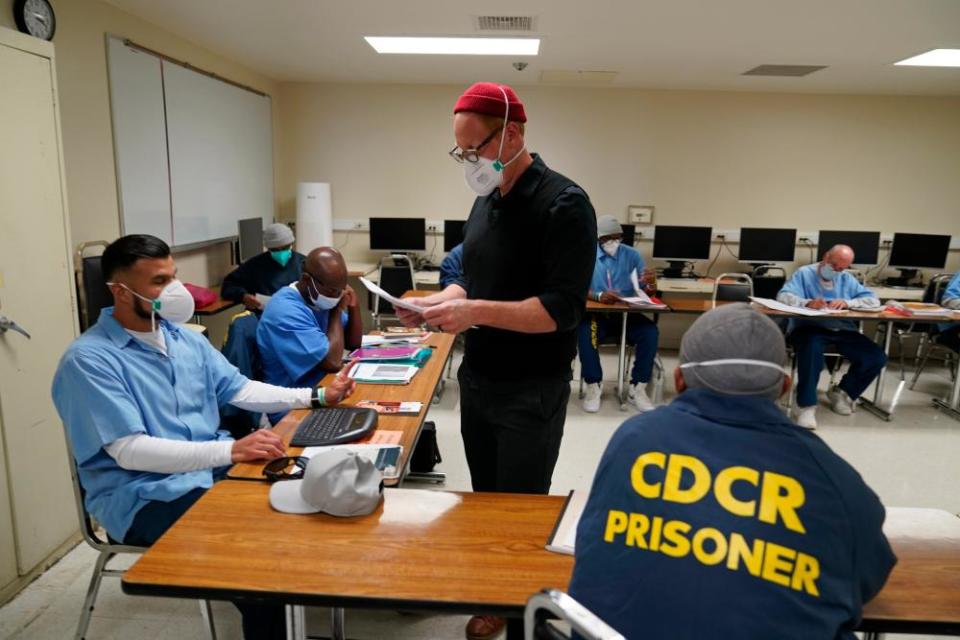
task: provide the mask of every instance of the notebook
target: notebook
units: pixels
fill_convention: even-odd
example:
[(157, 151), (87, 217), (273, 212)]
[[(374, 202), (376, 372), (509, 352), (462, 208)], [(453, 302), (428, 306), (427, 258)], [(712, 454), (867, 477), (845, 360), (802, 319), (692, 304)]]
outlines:
[(376, 363), (366, 363), (362, 362), (350, 369), (348, 376), (360, 383), (393, 384), (408, 384), (420, 369), (418, 367), (404, 364)]
[(570, 492), (564, 504), (554, 528), (545, 547), (549, 551), (569, 555), (574, 555), (577, 528), (589, 495), (589, 491), (575, 490)]

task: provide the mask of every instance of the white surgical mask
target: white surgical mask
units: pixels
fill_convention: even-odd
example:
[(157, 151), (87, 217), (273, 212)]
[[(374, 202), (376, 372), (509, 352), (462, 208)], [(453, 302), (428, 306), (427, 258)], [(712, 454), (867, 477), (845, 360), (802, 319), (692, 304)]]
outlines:
[(157, 298), (151, 299), (137, 293), (124, 284), (108, 282), (108, 285), (118, 284), (129, 291), (135, 296), (149, 303), (151, 308), (151, 330), (156, 332), (156, 315), (170, 322), (178, 324), (186, 323), (194, 314), (195, 304), (192, 296), (180, 280), (174, 279), (163, 288)]
[(500, 87), (506, 106), (503, 128), (500, 135), (501, 139), (496, 160), (492, 160), (480, 157), (476, 163), (465, 161), (464, 166), (465, 181), (469, 187), (481, 197), (489, 195), (497, 188), (502, 185), (504, 168), (508, 166), (522, 154), (526, 147), (521, 148), (514, 157), (505, 163), (500, 160), (503, 150), (506, 127), (509, 121), (509, 99), (504, 89)]
[(820, 274), (822, 278), (829, 281), (833, 281), (839, 274), (829, 263), (824, 263), (820, 269)]
[[(319, 311), (328, 311), (334, 308), (341, 300), (342, 296), (334, 298), (321, 295), (315, 286), (310, 288), (316, 290), (316, 294), (312, 291), (308, 291), (312, 306)], [(311, 283), (313, 283), (313, 278), (310, 276)]]
[(618, 249), (621, 244), (621, 240), (612, 239), (604, 242), (601, 245), (602, 250), (611, 257), (615, 257)]

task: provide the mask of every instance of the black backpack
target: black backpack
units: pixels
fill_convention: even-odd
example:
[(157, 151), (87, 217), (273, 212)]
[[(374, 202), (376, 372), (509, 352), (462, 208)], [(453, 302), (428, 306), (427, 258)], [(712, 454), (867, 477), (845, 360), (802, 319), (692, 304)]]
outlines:
[(423, 425), (419, 439), (415, 447), (410, 460), (410, 471), (416, 473), (422, 473), (431, 472), (437, 464), (442, 462), (437, 442), (435, 422), (430, 421), (426, 421)]

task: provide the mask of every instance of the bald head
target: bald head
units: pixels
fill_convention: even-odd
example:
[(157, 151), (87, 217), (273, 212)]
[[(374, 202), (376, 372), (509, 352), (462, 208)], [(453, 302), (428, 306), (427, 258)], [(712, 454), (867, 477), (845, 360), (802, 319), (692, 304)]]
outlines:
[(298, 284), (298, 289), (307, 301), (318, 294), (330, 298), (340, 298), (347, 283), (347, 269), (342, 254), (337, 250), (331, 247), (318, 247), (309, 252), (304, 263), (302, 276)]
[(855, 257), (854, 251), (850, 246), (842, 244), (837, 244), (830, 248), (823, 256), (823, 262), (828, 263), (837, 271), (843, 271), (851, 266)]

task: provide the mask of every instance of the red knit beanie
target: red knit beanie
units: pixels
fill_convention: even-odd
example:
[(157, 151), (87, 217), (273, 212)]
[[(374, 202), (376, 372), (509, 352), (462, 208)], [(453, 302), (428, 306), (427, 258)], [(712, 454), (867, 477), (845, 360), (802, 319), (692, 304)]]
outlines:
[(506, 85), (488, 82), (480, 82), (471, 86), (458, 98), (454, 110), (454, 114), (461, 112), (470, 112), (503, 118), (505, 114), (504, 94), (505, 92), (509, 102), (509, 121), (524, 123), (527, 121), (523, 104), (519, 99), (513, 89)]

